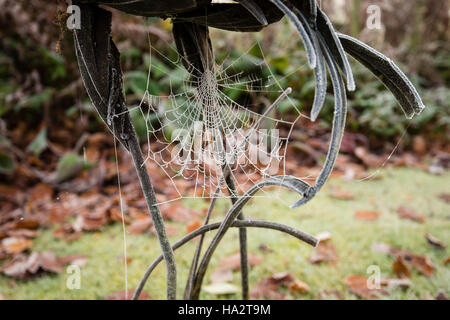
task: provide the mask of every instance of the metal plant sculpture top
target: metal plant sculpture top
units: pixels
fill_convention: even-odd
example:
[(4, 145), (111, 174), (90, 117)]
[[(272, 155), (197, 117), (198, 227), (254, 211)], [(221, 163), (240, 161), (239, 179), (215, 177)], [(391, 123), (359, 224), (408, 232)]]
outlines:
[[(132, 155), (138, 175), (157, 233), (163, 253), (147, 270), (135, 294), (136, 299), (150, 274), (157, 264), (164, 259), (167, 267), (167, 298), (176, 299), (176, 270), (173, 251), (198, 235), (202, 236), (193, 260), (184, 295), (185, 299), (198, 299), (207, 267), (214, 252), (229, 227), (239, 227), (240, 233), (242, 288), (243, 299), (248, 299), (248, 277), (246, 227), (254, 227), (275, 229), (292, 235), (313, 246), (317, 245), (318, 240), (312, 236), (284, 225), (256, 220), (245, 220), (241, 209), (255, 193), (266, 186), (275, 185), (285, 187), (299, 193), (302, 197), (291, 207), (297, 207), (311, 200), (328, 179), (339, 151), (346, 119), (346, 84), (348, 91), (356, 90), (353, 75), (346, 53), (350, 54), (378, 77), (397, 99), (406, 116), (410, 118), (422, 111), (424, 106), (415, 88), (400, 69), (387, 57), (356, 39), (336, 32), (328, 18), (317, 5), (315, 0), (247, 0), (225, 1), (203, 0), (171, 0), (159, 1), (137, 0), (72, 0), (73, 4), (81, 8), (81, 29), (73, 31), (78, 61), (85, 87), (96, 109), (114, 135)], [(156, 201), (154, 190), (145, 167), (144, 160), (127, 108), (122, 91), (122, 79), (119, 53), (111, 37), (111, 13), (97, 6), (101, 4), (139, 16), (171, 18), (173, 23), (173, 34), (177, 48), (183, 59), (183, 63), (192, 76), (205, 79), (214, 66), (213, 52), (209, 36), (208, 27), (244, 32), (256, 32), (286, 16), (297, 30), (305, 46), (310, 67), (314, 69), (316, 84), (311, 119), (315, 120), (320, 112), (325, 100), (327, 84), (327, 68), (332, 82), (335, 98), (334, 117), (330, 144), (326, 160), (315, 184), (311, 185), (294, 176), (280, 176), (270, 177), (256, 184), (241, 196), (237, 195), (234, 181), (228, 163), (222, 164), (224, 179), (232, 197), (233, 205), (221, 223), (207, 224), (216, 200), (211, 202), (204, 226), (188, 235), (172, 246), (168, 241), (163, 220)], [(218, 230), (200, 261), (200, 256), (204, 233), (218, 228)], [(266, 111), (261, 119), (291, 92), (289, 87)], [(260, 120), (253, 125), (252, 129), (258, 128)], [(206, 86), (197, 90), (209, 90)]]

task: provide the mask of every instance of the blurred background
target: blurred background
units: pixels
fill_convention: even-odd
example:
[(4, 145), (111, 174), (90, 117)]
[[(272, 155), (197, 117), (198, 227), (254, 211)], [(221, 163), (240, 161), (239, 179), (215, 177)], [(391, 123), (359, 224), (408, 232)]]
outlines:
[[(337, 30), (362, 40), (396, 61), (417, 87), (427, 108), (412, 120), (406, 119), (391, 93), (361, 65), (351, 59), (358, 90), (348, 93), (349, 109), (346, 131), (332, 180), (317, 198), (305, 207), (291, 212), (272, 199), (254, 200), (246, 215), (283, 222), (324, 237), (323, 246), (314, 250), (278, 234), (263, 235), (257, 231), (250, 231), (252, 298), (327, 299), (383, 298), (388, 299), (425, 299), (444, 298), (450, 293), (449, 246), (450, 156), (449, 132), (450, 118), (450, 6), (448, 1), (436, 0), (407, 1), (395, 0), (323, 0), (321, 4)], [(72, 33), (66, 29), (66, 5), (64, 1), (36, 0), (25, 1), (0, 0), (0, 221), (0, 298), (11, 299), (82, 299), (125, 298), (124, 290), (132, 291), (146, 267), (160, 253), (130, 158), (122, 149), (116, 154), (112, 137), (94, 110), (82, 84), (74, 51)], [(216, 55), (246, 56), (250, 63), (243, 62), (242, 69), (249, 68), (262, 57), (247, 50), (257, 40), (265, 52), (265, 60), (283, 81), (282, 85), (294, 89), (291, 98), (298, 104), (297, 111), (286, 105), (278, 111), (288, 117), (298, 111), (308, 116), (314, 96), (314, 74), (307, 66), (303, 45), (293, 39), (288, 22), (284, 20), (255, 35), (211, 30)], [(148, 39), (158, 51), (175, 60), (170, 22), (131, 16), (113, 11), (113, 37), (121, 53), (125, 92), (130, 106), (140, 102), (145, 92), (150, 53)], [(317, 175), (327, 151), (332, 118), (333, 96), (330, 90), (326, 105), (316, 123), (302, 117), (292, 133), (286, 165), (288, 172), (301, 177)], [(237, 233), (230, 232), (210, 271), (208, 287), (201, 298), (238, 298), (237, 290), (221, 291), (220, 284), (239, 285), (239, 260), (236, 267)], [(207, 204), (204, 200), (185, 200), (163, 205), (162, 209), (172, 241), (200, 226)], [(179, 70), (152, 50), (152, 65), (158, 66), (150, 81), (150, 94), (165, 95), (182, 88), (183, 83), (174, 81), (179, 75)], [(154, 163), (147, 163), (160, 200), (169, 199), (168, 180)], [(147, 298), (164, 298), (164, 269), (159, 267), (147, 287)], [(118, 169), (124, 195), (128, 253), (124, 257), (117, 179)], [(181, 249), (179, 287), (183, 285), (196, 242)], [(76, 264), (82, 269), (81, 288), (70, 290), (65, 266)], [(365, 286), (369, 266), (376, 266), (382, 283), (380, 289), (369, 291)], [(381, 8), (381, 29), (367, 27), (368, 9), (372, 4)], [(136, 129), (146, 148), (147, 126), (158, 123), (133, 115)], [(259, 97), (239, 90), (232, 98), (237, 101), (257, 101)], [(216, 210), (220, 217), (230, 204), (222, 199)], [(218, 264), (228, 266), (226, 279), (215, 269)], [(295, 201), (295, 194), (282, 195), (289, 202)], [(127, 285), (125, 290), (124, 264), (127, 268)], [(193, 186), (181, 183), (186, 190)]]

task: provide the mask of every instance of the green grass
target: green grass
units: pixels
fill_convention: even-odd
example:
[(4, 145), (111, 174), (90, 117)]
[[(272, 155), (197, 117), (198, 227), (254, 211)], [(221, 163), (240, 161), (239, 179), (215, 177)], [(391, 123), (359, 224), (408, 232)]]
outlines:
[[(369, 275), (365, 272), (370, 265), (378, 265), (383, 277), (395, 277), (392, 271), (393, 258), (370, 250), (373, 242), (383, 242), (429, 256), (436, 266), (435, 274), (430, 278), (413, 271), (411, 288), (407, 290), (395, 289), (390, 292), (389, 299), (419, 299), (429, 296), (433, 297), (441, 288), (450, 294), (450, 268), (442, 263), (449, 250), (439, 250), (431, 247), (423, 237), (427, 231), (450, 247), (450, 205), (436, 197), (441, 193), (449, 191), (450, 172), (440, 176), (434, 176), (421, 171), (409, 169), (384, 169), (381, 180), (360, 182), (331, 179), (315, 199), (300, 209), (289, 210), (285, 203), (290, 204), (298, 198), (295, 194), (283, 191), (280, 195), (282, 200), (262, 198), (254, 199), (244, 211), (247, 217), (276, 221), (290, 225), (313, 234), (325, 231), (330, 232), (339, 257), (337, 264), (312, 265), (307, 260), (313, 249), (293, 238), (278, 232), (259, 229), (249, 230), (249, 251), (263, 257), (263, 262), (250, 270), (250, 286), (275, 272), (289, 272), (295, 277), (309, 284), (311, 288), (310, 293), (287, 297), (297, 299), (316, 299), (320, 291), (338, 289), (346, 299), (356, 299), (354, 295), (346, 289), (343, 279), (352, 274)], [(70, 244), (54, 239), (51, 230), (46, 230), (35, 240), (33, 249), (37, 251), (52, 250), (59, 256), (77, 253), (86, 255), (89, 261), (82, 269), (81, 290), (71, 290), (65, 288), (68, 274), (46, 275), (36, 279), (12, 283), (10, 278), (0, 275), (0, 293), (7, 299), (99, 299), (124, 288), (124, 269), (121, 258), (123, 251), (123, 240), (120, 223), (105, 228), (101, 233), (88, 233)], [(134, 289), (148, 264), (160, 253), (156, 237), (143, 235), (127, 235), (128, 255), (133, 259), (128, 266), (128, 287)], [(217, 250), (204, 283), (209, 284), (209, 275), (218, 265), (221, 258), (238, 252), (238, 230), (230, 230)], [(181, 297), (191, 259), (197, 242), (195, 241), (176, 251), (178, 270), (178, 296)], [(145, 290), (155, 299), (163, 299), (165, 294), (165, 268), (161, 263), (147, 283)], [(426, 217), (426, 222), (422, 224), (398, 218), (396, 211), (399, 205), (406, 205)], [(382, 212), (381, 218), (371, 223), (354, 219), (354, 211), (359, 210), (378, 210)], [(355, 194), (355, 200), (348, 201), (332, 199), (327, 191), (334, 186)], [(194, 208), (207, 208), (207, 202), (200, 200), (185, 200), (184, 205)], [(219, 200), (215, 215), (221, 217), (229, 205), (227, 200)], [(200, 298), (239, 298), (239, 294), (226, 297), (216, 297), (203, 292)], [(263, 243), (272, 249), (272, 253), (261, 252), (257, 247)], [(182, 230), (178, 236), (172, 237), (172, 241), (179, 239), (185, 231), (185, 226), (173, 223)], [(234, 283), (238, 286), (240, 281), (239, 272), (234, 272)], [(212, 233), (206, 239), (211, 239)]]

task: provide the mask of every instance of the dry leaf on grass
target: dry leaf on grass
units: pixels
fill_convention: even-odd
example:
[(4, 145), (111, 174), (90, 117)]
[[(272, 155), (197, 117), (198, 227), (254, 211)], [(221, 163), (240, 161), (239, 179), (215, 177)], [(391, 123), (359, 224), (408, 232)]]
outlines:
[(382, 158), (377, 156), (374, 154), (370, 153), (366, 148), (362, 147), (356, 147), (354, 153), (358, 159), (359, 158), (367, 167), (372, 168), (377, 168), (382, 164), (383, 160)]
[(199, 220), (195, 220), (187, 224), (186, 231), (188, 234), (196, 230), (202, 226), (204, 224)]
[[(228, 257), (222, 258), (220, 263), (222, 267), (227, 267), (233, 270), (239, 270), (240, 268), (241, 263), (240, 258), (240, 253), (236, 253)], [(256, 266), (262, 262), (262, 258), (251, 253), (249, 253), (248, 256), (248, 263), (250, 267)]]
[(400, 278), (410, 278), (411, 276), (411, 271), (404, 258), (402, 255), (398, 255), (396, 260), (392, 265), (393, 270), (396, 275)]
[(288, 273), (285, 272), (281, 273), (276, 273), (269, 277), (262, 280), (256, 284), (249, 294), (252, 299), (264, 299), (262, 298), (268, 299), (281, 300), (285, 299), (285, 294), (279, 291), (280, 287), (284, 286), (288, 286), (293, 280), (292, 276)]
[(124, 223), (128, 225), (131, 222), (129, 217), (128, 216), (124, 214), (122, 216), (122, 213), (119, 207), (111, 207), (109, 210), (109, 220), (112, 221), (116, 221), (122, 223), (122, 219)]
[(428, 233), (427, 234), (426, 232), (425, 237), (428, 242), (428, 243), (437, 248), (441, 249), (445, 249), (446, 247), (440, 240)]
[(10, 237), (29, 238), (33, 238), (37, 237), (40, 233), (38, 230), (24, 229), (15, 229), (7, 231), (7, 236)]
[(450, 193), (443, 193), (439, 195), (439, 198), (443, 200), (444, 202), (449, 203), (450, 203)]
[(314, 264), (318, 264), (324, 262), (335, 262), (339, 259), (338, 258), (335, 247), (334, 246), (329, 239), (326, 241), (321, 241), (314, 250), (308, 260), (312, 263)]
[(380, 285), (391, 289), (401, 287), (399, 288), (406, 289), (410, 287), (411, 287), (411, 282), (410, 280), (406, 278), (402, 279), (388, 278), (381, 278), (380, 281)]
[(36, 229), (41, 225), (41, 221), (39, 221), (39, 220), (27, 217), (25, 217), (16, 222), (14, 228), (17, 229)]
[(97, 216), (89, 215), (85, 216), (81, 215), (78, 215), (74, 223), (73, 224), (73, 228), (76, 232), (87, 231), (96, 231), (101, 230), (107, 221), (105, 216)]
[(400, 218), (405, 219), (407, 219), (421, 223), (425, 222), (425, 217), (419, 214), (413, 210), (409, 208), (402, 206), (398, 208), (397, 212)]
[(161, 210), (165, 219), (167, 219), (171, 220), (175, 222), (190, 222), (194, 218), (201, 216), (201, 212), (187, 208), (181, 205), (177, 204), (165, 204), (161, 206)]
[(411, 262), (414, 267), (421, 273), (427, 276), (427, 277), (431, 277), (433, 275), (434, 271), (435, 268), (433, 263), (429, 257), (417, 255), (413, 255), (412, 258)]
[(2, 266), (1, 270), (4, 274), (13, 278), (22, 279), (26, 279), (37, 275), (43, 272), (59, 273), (62, 272), (62, 265), (55, 256), (52, 252), (47, 251), (39, 253), (34, 251), (29, 257), (22, 255), (17, 256), (10, 261), (6, 263)]
[(2, 249), (8, 254), (18, 254), (23, 252), (31, 248), (32, 246), (32, 241), (28, 239), (24, 238), (13, 237), (9, 237), (2, 240), (0, 248), (4, 248)]
[(289, 291), (292, 293), (306, 293), (310, 291), (310, 288), (308, 284), (299, 280), (295, 280), (289, 284)]
[(337, 189), (330, 191), (330, 196), (333, 198), (341, 200), (352, 200), (355, 198), (353, 194), (353, 193), (350, 192)]
[(373, 221), (378, 219), (381, 214), (381, 212), (379, 211), (359, 210), (355, 212), (355, 218), (360, 220), (369, 221)]
[(261, 243), (258, 247), (259, 250), (265, 253), (271, 253), (274, 251), (266, 245), (267, 244)]
[(63, 239), (67, 242), (70, 242), (76, 240), (81, 237), (82, 233), (81, 231), (75, 231), (72, 225), (68, 224), (65, 224), (60, 227), (55, 230), (54, 229), (53, 235), (54, 237), (59, 239)]
[(443, 260), (443, 265), (446, 265), (450, 263), (450, 256), (448, 257)]
[(31, 201), (40, 203), (41, 204), (50, 202), (53, 196), (53, 187), (47, 184), (43, 183), (39, 183), (28, 191), (29, 196)]
[(131, 234), (142, 234), (148, 231), (153, 224), (153, 222), (151, 218), (150, 217), (146, 217), (146, 218), (134, 220), (131, 224), (127, 229), (127, 231)]
[(372, 289), (368, 288), (367, 284), (367, 280), (364, 276), (358, 275), (354, 275), (347, 277), (344, 281), (350, 291), (358, 296), (362, 298), (369, 299), (374, 299), (379, 298), (380, 295), (387, 295), (387, 292), (383, 289)]
[(87, 264), (88, 259), (86, 256), (79, 254), (73, 254), (64, 257), (58, 258), (58, 262), (62, 265), (75, 265), (77, 266), (82, 267)]

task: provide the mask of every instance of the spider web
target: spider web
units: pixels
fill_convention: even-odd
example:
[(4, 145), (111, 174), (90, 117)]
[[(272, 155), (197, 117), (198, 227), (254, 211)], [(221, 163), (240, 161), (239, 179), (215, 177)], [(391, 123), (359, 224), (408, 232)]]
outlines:
[[(150, 49), (146, 88), (140, 103), (127, 111), (144, 120), (147, 140), (147, 154), (143, 165), (150, 161), (156, 164), (170, 181), (172, 190), (167, 192), (172, 197), (158, 203), (177, 200), (181, 198), (195, 198), (232, 197), (237, 192), (245, 191), (263, 178), (286, 174), (285, 163), (287, 146), (294, 126), (300, 117), (308, 117), (299, 112), (299, 106), (288, 96), (283, 98), (279, 105), (271, 108), (272, 103), (286, 91), (281, 82), (286, 76), (278, 76), (268, 62), (261, 45), (257, 40), (244, 52), (237, 56), (229, 54), (222, 58), (217, 58), (213, 66), (202, 73), (180, 55), (172, 45), (168, 46), (169, 53), (164, 53), (153, 47), (149, 39)], [(152, 62), (152, 54), (172, 70), (164, 78), (169, 80), (170, 92), (166, 95), (151, 95), (150, 81), (154, 72), (167, 73), (160, 65)], [(230, 190), (227, 186), (224, 173), (226, 169), (236, 183), (236, 191)], [(291, 109), (288, 113), (280, 112), (281, 107)], [(183, 180), (191, 186), (186, 189)], [(259, 196), (268, 196), (263, 190)], [(177, 86), (171, 85), (176, 82)]]

